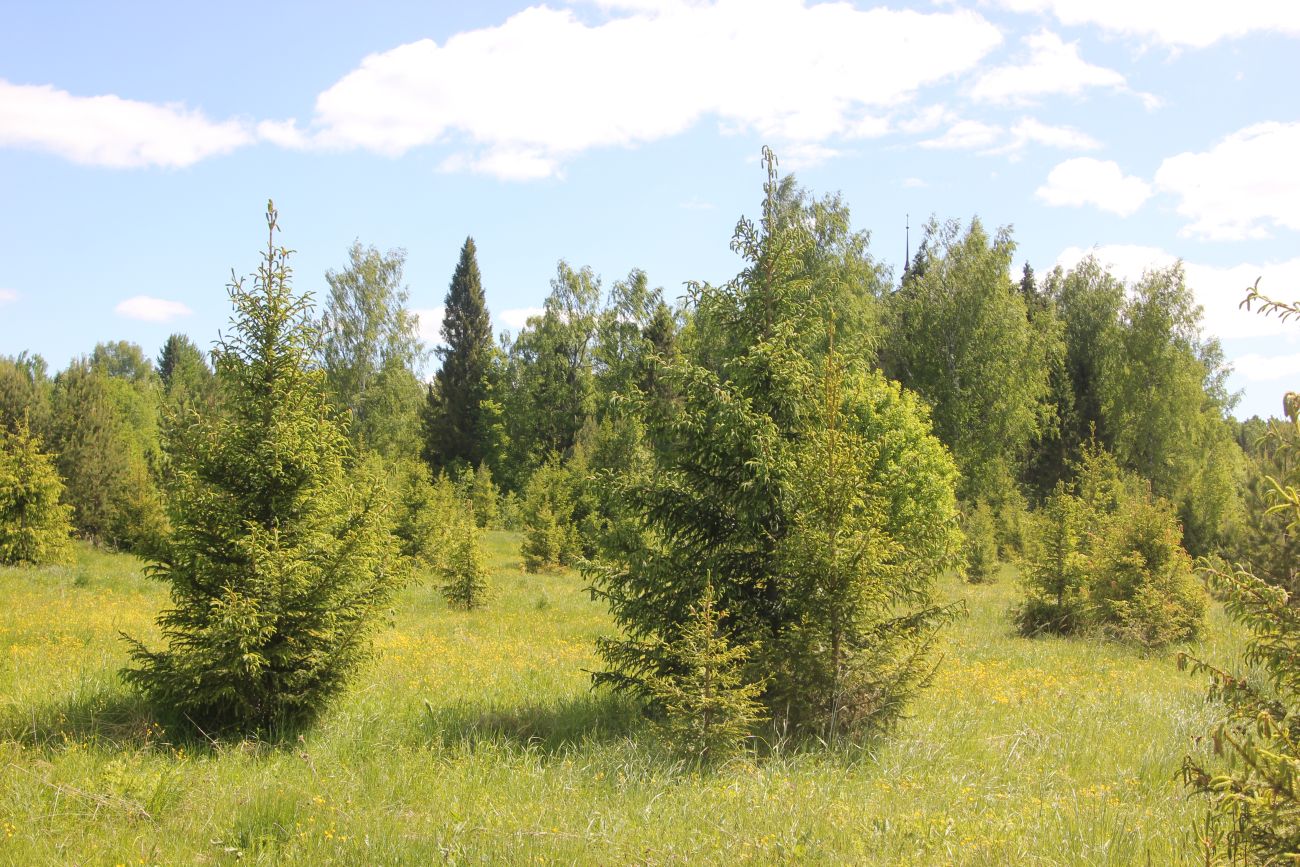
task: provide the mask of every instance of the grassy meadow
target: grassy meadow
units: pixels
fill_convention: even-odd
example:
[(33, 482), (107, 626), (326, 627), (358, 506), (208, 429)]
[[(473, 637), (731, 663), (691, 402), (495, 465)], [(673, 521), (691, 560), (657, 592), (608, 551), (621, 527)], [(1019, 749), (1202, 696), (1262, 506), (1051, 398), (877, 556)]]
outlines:
[[(1212, 719), (1203, 681), (1178, 672), (1171, 653), (1149, 655), (1129, 647), (1055, 638), (1029, 640), (1014, 636), (1005, 613), (1019, 595), (1014, 571), (1005, 567), (997, 583), (971, 586), (945, 578), (940, 596), (966, 600), (970, 615), (946, 632), (937, 676), (895, 734), (868, 745), (809, 749), (775, 741), (762, 757), (701, 772), (659, 749), (633, 706), (588, 689), (594, 639), (611, 626), (575, 573), (527, 575), (521, 571), (516, 534), (489, 534), (496, 596), (484, 611), (451, 611), (428, 582), (405, 590), (377, 639), (377, 655), (316, 727), (288, 743), (210, 742), (161, 729), (116, 678), (127, 657), (119, 630), (158, 644), (153, 618), (167, 595), (133, 557), (79, 548), (75, 566), (0, 571), (0, 864), (343, 863), (818, 864), (1181, 864), (1203, 859), (1196, 841), (1205, 805), (1184, 793), (1178, 766)], [(1240, 639), (1216, 606), (1200, 653), (1222, 662), (1236, 659)]]

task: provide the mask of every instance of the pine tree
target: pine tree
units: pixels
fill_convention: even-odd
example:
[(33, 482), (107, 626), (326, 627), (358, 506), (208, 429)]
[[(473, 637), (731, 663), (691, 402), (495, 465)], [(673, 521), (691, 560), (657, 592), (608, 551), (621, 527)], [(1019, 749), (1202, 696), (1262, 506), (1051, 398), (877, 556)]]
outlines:
[(473, 474), (470, 496), (476, 525), (480, 528), (493, 528), (497, 526), (500, 514), (498, 491), (493, 481), (491, 469), (487, 464), (481, 464)]
[(964, 549), (966, 565), (966, 579), (972, 583), (983, 583), (991, 580), (995, 577), (998, 567), (998, 549), (993, 511), (986, 502), (978, 502), (970, 508), (965, 518), (963, 530), (966, 538)]
[(310, 324), (310, 299), (291, 292), (287, 249), (275, 246), (276, 212), (268, 203), (268, 244), (251, 289), (238, 279), (228, 287), (234, 311), (231, 333), (223, 336), (216, 352), (217, 378), (223, 398), (222, 413), (197, 419), (183, 451), (171, 455), (179, 477), (170, 504), (174, 535), (167, 560), (153, 567), (156, 575), (170, 584), (172, 605), (158, 617), (168, 647), (153, 652), (132, 639), (134, 666), (124, 676), (157, 705), (188, 719), (204, 730), (261, 730), (310, 721), (338, 691), (368, 651), (367, 637), (399, 579), (387, 517), (388, 502), (381, 482), (349, 473), (347, 432), (325, 399), (323, 373), (311, 361), (315, 336)]
[(22, 421), (12, 433), (0, 427), (0, 565), (40, 565), (63, 562), (70, 558), (71, 508), (61, 503), (63, 487), (52, 458), (40, 450), (39, 443)]
[(483, 404), (490, 396), (490, 379), (494, 349), (489, 315), (476, 257), (476, 248), (472, 236), (465, 241), (445, 299), (441, 333), (445, 347), (438, 349), (441, 366), (429, 390), (425, 416), (425, 457), (435, 469), (460, 465), (478, 466), (487, 456), (484, 446), (489, 440), (489, 419), (485, 418)]

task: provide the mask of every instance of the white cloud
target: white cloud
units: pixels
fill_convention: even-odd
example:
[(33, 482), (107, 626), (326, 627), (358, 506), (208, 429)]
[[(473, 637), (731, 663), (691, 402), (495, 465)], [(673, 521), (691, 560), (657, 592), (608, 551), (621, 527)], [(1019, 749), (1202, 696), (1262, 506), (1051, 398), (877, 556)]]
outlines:
[(971, 120), (963, 120), (954, 124), (941, 136), (921, 141), (920, 146), (924, 148), (937, 149), (972, 149), (989, 147), (999, 139), (1003, 132), (1001, 127)]
[(1285, 379), (1292, 380), (1300, 376), (1300, 353), (1268, 356), (1255, 353), (1249, 353), (1232, 359), (1234, 370), (1249, 382), (1272, 382)]
[(545, 312), (543, 308), (537, 307), (528, 307), (503, 310), (495, 317), (506, 326), (515, 331), (519, 331), (525, 327), (527, 320), (535, 316), (542, 316)]
[(1085, 133), (1072, 127), (1046, 125), (1034, 119), (1025, 117), (1018, 121), (1010, 130), (1012, 138), (1011, 149), (1019, 150), (1029, 144), (1036, 144), (1066, 150), (1092, 150), (1101, 147), (1101, 143)]
[(928, 106), (917, 111), (911, 116), (897, 122), (897, 128), (903, 132), (910, 134), (919, 134), (929, 132), (936, 129), (945, 124), (950, 124), (959, 120), (958, 116), (942, 104)]
[(1100, 87), (1123, 90), (1127, 88), (1125, 77), (1117, 71), (1087, 63), (1080, 56), (1077, 42), (1066, 43), (1057, 35), (1047, 30), (1022, 37), (1022, 43), (1028, 51), (1023, 63), (996, 67), (981, 75), (972, 87), (971, 96), (978, 101), (1002, 104), (1024, 104), (1045, 96), (1058, 94), (1077, 95), (1089, 88)]
[(1124, 175), (1116, 162), (1083, 157), (1063, 161), (1051, 170), (1044, 185), (1038, 188), (1035, 195), (1050, 206), (1079, 206), (1090, 205), (1123, 217), (1135, 213), (1151, 195), (1151, 187), (1138, 177)]
[(0, 288), (0, 305), (16, 302), (19, 297), (19, 293), (15, 290), (4, 288)]
[(907, 177), (900, 182), (902, 187), (909, 189), (922, 189), (928, 187), (928, 183), (923, 179), (915, 177)]
[[(390, 155), (441, 142), (457, 151), (443, 168), (486, 172), (515, 180), (557, 172), (565, 159), (594, 147), (631, 146), (680, 133), (703, 119), (791, 144), (820, 144), (835, 136), (878, 135), (882, 124), (869, 110), (898, 108), (920, 89), (970, 69), (1002, 40), (998, 29), (973, 11), (929, 12), (858, 9), (847, 3), (806, 4), (805, 0), (719, 0), (713, 3), (617, 3), (608, 20), (587, 25), (572, 10), (533, 6), (495, 26), (456, 34), (441, 45), (426, 39), (366, 57), (359, 66), (317, 97), (312, 141), (319, 146), (366, 149)], [(768, 71), (772, 74), (738, 74), (738, 70)]]
[(76, 96), (48, 85), (16, 85), (0, 79), (0, 145), (50, 152), (80, 164), (120, 168), (148, 166), (185, 167), (211, 156), (226, 154), (255, 140), (245, 123), (235, 120), (212, 122), (200, 112), (175, 103), (161, 105), (125, 99), (114, 95)]
[(988, 149), (985, 154), (1004, 154), (1016, 161), (1029, 145), (1036, 145), (1066, 150), (1092, 150), (1101, 147), (1101, 143), (1085, 133), (1072, 127), (1046, 125), (1032, 118), (1025, 117), (1020, 119), (1008, 132), (1008, 136), (1002, 144)]
[(412, 309), (411, 312), (417, 317), (419, 337), (429, 346), (438, 346), (443, 344), (440, 331), (444, 315), (444, 307), (440, 306), (434, 308)]
[(117, 314), (126, 318), (158, 323), (164, 323), (178, 317), (192, 315), (192, 309), (180, 302), (141, 295), (121, 301), (114, 309)]
[(1184, 235), (1223, 240), (1270, 236), (1269, 227), (1274, 226), (1300, 231), (1300, 129), (1300, 122), (1286, 123), (1271, 122), (1250, 126), (1227, 137), (1206, 152), (1181, 154), (1164, 160), (1154, 176), (1158, 189), (1180, 196), (1177, 212), (1193, 221), (1181, 230)]
[(999, 0), (1002, 6), (1016, 11), (1052, 13), (1062, 25), (1073, 26), (1091, 24), (1110, 32), (1176, 47), (1205, 47), (1223, 39), (1240, 37), (1253, 32), (1274, 32), (1300, 37), (1300, 5), (1288, 0), (1237, 0), (1228, 4), (1222, 0)]
[(797, 143), (780, 146), (777, 152), (781, 168), (792, 171), (797, 171), (814, 167), (841, 155), (841, 151), (821, 144), (813, 143)]
[[(1183, 264), (1186, 282), (1204, 309), (1204, 324), (1207, 331), (1222, 339), (1253, 338), (1287, 334), (1295, 327), (1284, 324), (1275, 316), (1266, 317), (1240, 308), (1247, 289), (1259, 278), (1261, 291), (1268, 295), (1284, 295), (1289, 301), (1293, 287), (1300, 286), (1300, 257), (1285, 261), (1261, 264), (1245, 263), (1225, 267), (1188, 262)], [(1058, 258), (1056, 263), (1067, 269), (1074, 267), (1084, 257), (1091, 254), (1115, 276), (1129, 283), (1138, 281), (1145, 271), (1167, 267), (1177, 262), (1177, 256), (1160, 248), (1135, 245), (1103, 245), (1089, 250), (1078, 247), (1066, 248)]]
[(256, 131), (259, 138), (281, 147), (293, 150), (302, 150), (311, 146), (311, 139), (303, 130), (299, 129), (295, 120), (290, 119), (283, 121), (262, 121), (256, 126)]

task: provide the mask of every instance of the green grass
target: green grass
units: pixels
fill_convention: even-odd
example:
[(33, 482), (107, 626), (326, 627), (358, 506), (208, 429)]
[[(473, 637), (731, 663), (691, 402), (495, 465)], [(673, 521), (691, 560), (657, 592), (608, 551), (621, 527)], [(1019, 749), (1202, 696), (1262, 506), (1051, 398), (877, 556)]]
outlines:
[[(351, 689), (307, 735), (288, 744), (198, 742), (161, 729), (115, 675), (127, 658), (119, 630), (157, 643), (153, 617), (167, 596), (133, 558), (80, 548), (75, 566), (0, 573), (0, 864), (332, 863), (591, 863), (1173, 864), (1195, 862), (1203, 803), (1185, 794), (1176, 772), (1213, 715), (1202, 681), (1177, 672), (1170, 654), (1150, 655), (1126, 647), (1052, 638), (1028, 640), (1013, 635), (1005, 613), (1018, 596), (1011, 569), (987, 586), (942, 582), (941, 595), (966, 600), (971, 615), (948, 631), (936, 678), (894, 735), (862, 747), (779, 749), (772, 755), (702, 772), (681, 765), (654, 745), (632, 706), (587, 689), (594, 637), (610, 629), (608, 617), (572, 573), (524, 575), (513, 533), (489, 536), (496, 595), (486, 609), (469, 613), (448, 609), (432, 582), (406, 590), (377, 641), (378, 654)], [(1221, 662), (1236, 659), (1240, 639), (1216, 607), (1201, 653)]]

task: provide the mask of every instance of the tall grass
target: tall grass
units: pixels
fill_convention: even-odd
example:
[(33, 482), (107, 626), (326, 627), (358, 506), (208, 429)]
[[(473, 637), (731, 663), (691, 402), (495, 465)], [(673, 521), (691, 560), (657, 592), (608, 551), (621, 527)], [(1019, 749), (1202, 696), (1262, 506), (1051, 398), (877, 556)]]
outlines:
[[(829, 750), (772, 741), (766, 755), (705, 772), (678, 762), (654, 744), (635, 707), (587, 688), (594, 638), (610, 629), (609, 619), (572, 573), (525, 575), (515, 534), (495, 533), (488, 538), (496, 595), (486, 610), (450, 610), (432, 581), (413, 587), (395, 602), (392, 627), (380, 633), (376, 658), (342, 700), (304, 737), (283, 742), (213, 742), (161, 728), (115, 677), (126, 658), (119, 630), (158, 641), (152, 618), (167, 596), (133, 558), (81, 548), (73, 567), (0, 571), (0, 864), (333, 863), (747, 863), (1172, 864), (1196, 862), (1202, 804), (1186, 795), (1176, 777), (1180, 759), (1210, 726), (1204, 684), (1177, 671), (1170, 656), (1078, 640), (1017, 638), (1005, 614), (1019, 592), (1009, 569), (992, 585), (941, 584), (943, 596), (966, 599), (971, 615), (949, 631), (935, 681), (892, 737)], [(1200, 655), (1227, 661), (1239, 652), (1239, 638), (1216, 609)]]

